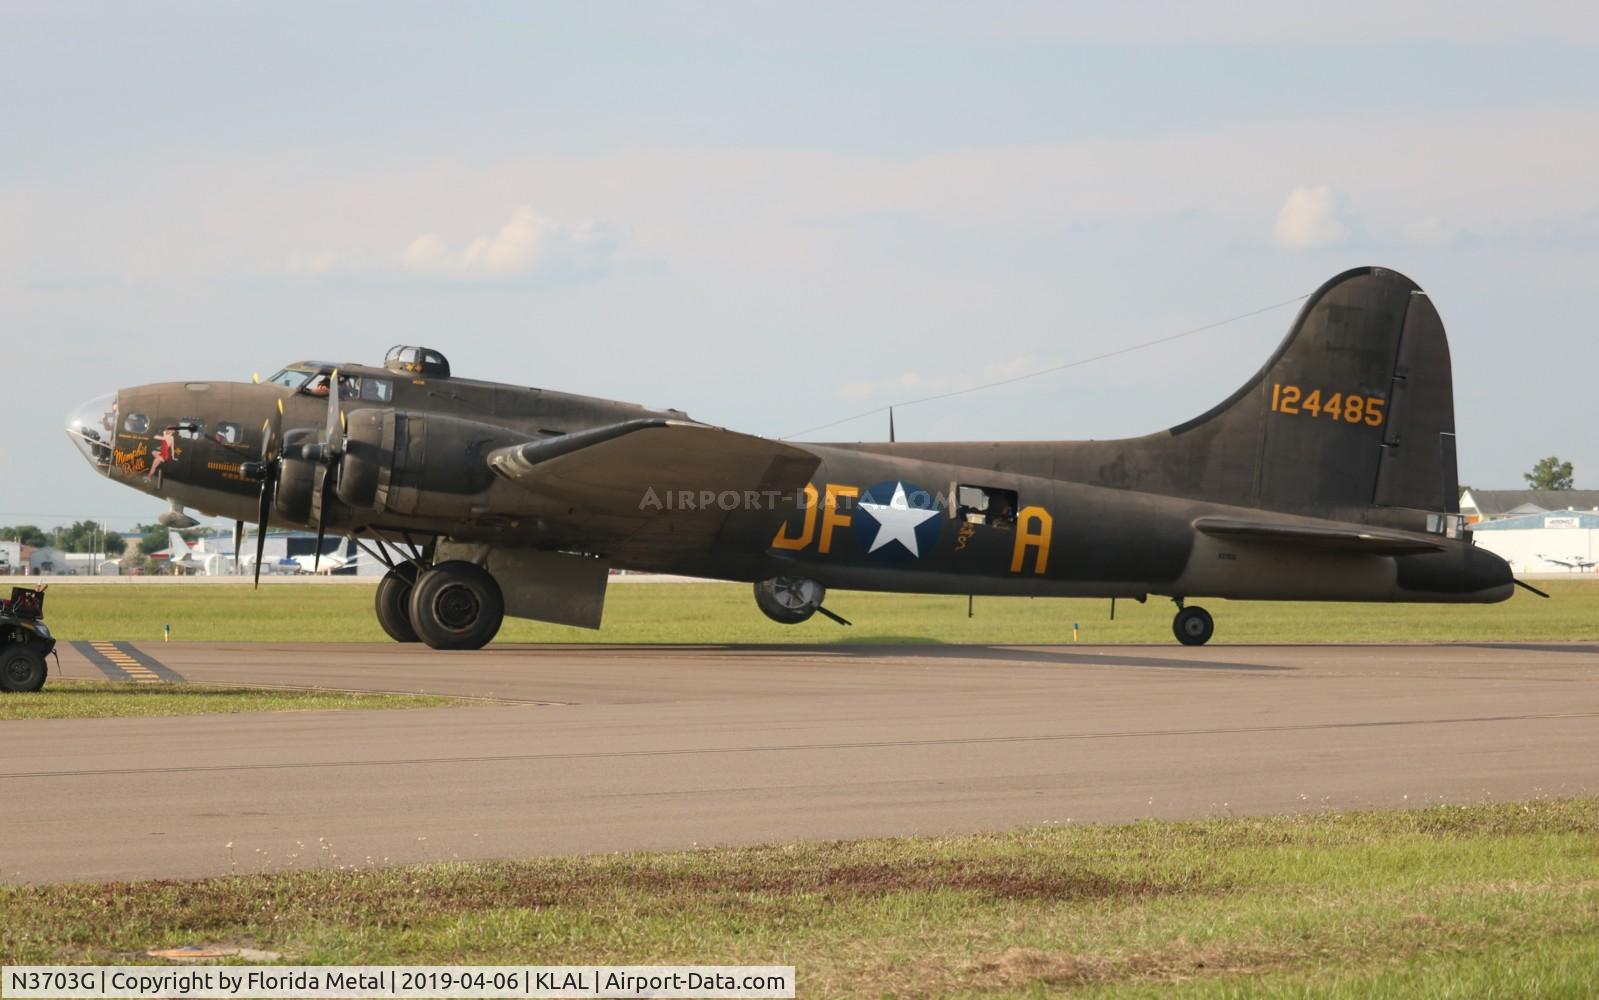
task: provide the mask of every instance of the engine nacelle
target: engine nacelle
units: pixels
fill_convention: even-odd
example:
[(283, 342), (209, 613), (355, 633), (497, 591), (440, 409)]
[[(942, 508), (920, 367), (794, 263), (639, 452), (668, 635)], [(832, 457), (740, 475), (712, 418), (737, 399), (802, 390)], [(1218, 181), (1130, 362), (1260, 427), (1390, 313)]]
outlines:
[(299, 525), (308, 523), (312, 505), (312, 494), (316, 486), (317, 463), (299, 457), (299, 449), (316, 439), (316, 431), (295, 428), (285, 434), (283, 447), (284, 451), (274, 495), (274, 505), (277, 517), (288, 524)]
[(468, 516), (480, 497), (498, 481), (486, 462), (487, 452), (525, 439), (506, 428), (447, 415), (369, 408), (348, 413), (345, 449), (337, 487), (339, 499), (356, 510), (407, 515), (444, 516)]

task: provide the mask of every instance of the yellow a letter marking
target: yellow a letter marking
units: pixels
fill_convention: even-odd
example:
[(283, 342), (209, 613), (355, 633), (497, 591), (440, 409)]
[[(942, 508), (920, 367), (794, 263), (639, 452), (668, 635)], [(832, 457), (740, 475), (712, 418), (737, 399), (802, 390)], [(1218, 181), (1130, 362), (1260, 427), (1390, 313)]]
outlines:
[(1027, 506), (1020, 510), (1017, 517), (1017, 529), (1014, 543), (1011, 572), (1016, 573), (1022, 572), (1026, 550), (1033, 547), (1037, 550), (1034, 572), (1037, 576), (1045, 573), (1052, 539), (1052, 516), (1040, 506)]

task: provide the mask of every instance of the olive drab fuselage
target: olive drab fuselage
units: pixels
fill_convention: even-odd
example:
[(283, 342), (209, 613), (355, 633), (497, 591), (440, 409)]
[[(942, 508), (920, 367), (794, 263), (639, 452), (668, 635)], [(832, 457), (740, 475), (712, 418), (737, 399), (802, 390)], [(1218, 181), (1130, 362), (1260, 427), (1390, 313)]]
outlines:
[[(284, 383), (176, 382), (123, 389), (74, 417), (78, 445), (102, 473), (141, 491), (220, 517), (254, 522), (259, 488), (250, 468), (271, 438), (323, 426), (335, 391), (344, 447), (326, 524), (336, 533), (423, 537), (468, 547), (589, 556), (614, 567), (744, 581), (799, 576), (835, 588), (933, 593), (1469, 602), (1503, 600), (1512, 588), (1508, 567), (1459, 531), (1449, 359), (1441, 322), (1426, 295), (1396, 272), (1366, 267), (1337, 276), (1309, 299), (1284, 343), (1253, 379), (1207, 414), (1161, 433), (1117, 441), (802, 443), (769, 441), (701, 425), (680, 412), (394, 366), (300, 364)], [(287, 461), (274, 501), (277, 526), (313, 527), (306, 471)]]

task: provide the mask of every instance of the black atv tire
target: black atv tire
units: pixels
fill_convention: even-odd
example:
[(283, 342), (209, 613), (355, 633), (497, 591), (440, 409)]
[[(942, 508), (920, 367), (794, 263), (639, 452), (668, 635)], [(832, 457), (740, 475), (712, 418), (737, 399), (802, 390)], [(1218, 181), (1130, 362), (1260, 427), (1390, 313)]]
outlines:
[(28, 645), (20, 644), (11, 644), (0, 650), (0, 691), (11, 693), (30, 693), (42, 690), (48, 675), (48, 667), (43, 654)]

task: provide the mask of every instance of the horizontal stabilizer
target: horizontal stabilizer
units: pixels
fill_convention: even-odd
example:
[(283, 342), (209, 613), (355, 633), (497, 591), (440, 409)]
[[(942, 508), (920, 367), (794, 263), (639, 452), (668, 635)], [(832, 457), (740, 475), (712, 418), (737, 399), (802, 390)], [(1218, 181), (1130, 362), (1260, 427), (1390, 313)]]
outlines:
[(1429, 539), (1403, 533), (1378, 529), (1349, 527), (1328, 527), (1211, 517), (1200, 517), (1193, 522), (1194, 529), (1208, 535), (1241, 542), (1326, 551), (1337, 551), (1373, 555), (1402, 555), (1445, 550), (1445, 545)]

